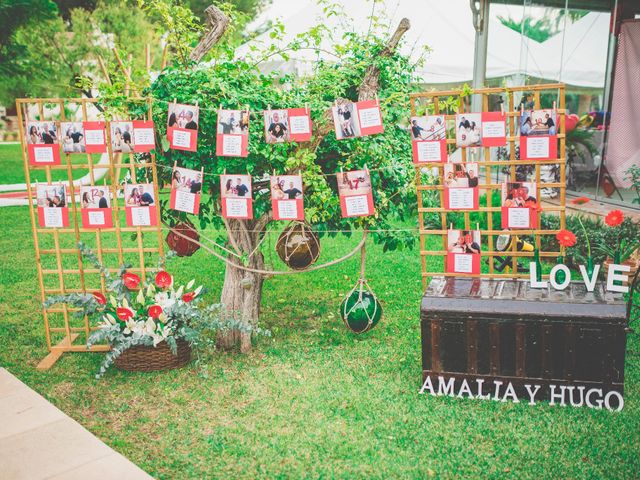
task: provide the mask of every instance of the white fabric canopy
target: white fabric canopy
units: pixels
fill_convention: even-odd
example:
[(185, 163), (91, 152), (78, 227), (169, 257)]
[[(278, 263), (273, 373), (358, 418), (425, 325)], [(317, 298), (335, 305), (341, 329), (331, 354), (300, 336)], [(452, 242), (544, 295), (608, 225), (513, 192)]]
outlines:
[[(274, 47), (279, 50), (318, 24), (322, 25), (332, 34), (319, 45), (320, 50), (306, 49), (286, 53), (291, 57), (287, 60), (274, 56), (260, 66), (266, 70), (277, 69), (284, 72), (307, 73), (318, 59), (332, 60), (335, 45), (339, 43), (344, 32), (352, 31), (363, 33), (369, 32), (371, 11), (380, 17), (378, 23), (384, 25), (382, 32), (378, 29), (376, 33), (390, 34), (404, 16), (411, 20), (411, 28), (407, 33), (402, 51), (416, 61), (427, 46), (432, 50), (426, 56), (426, 63), (416, 71), (416, 81), (432, 84), (463, 83), (472, 81), (475, 37), (469, 3), (465, 0), (452, 0), (445, 2), (434, 0), (384, 0), (375, 2), (375, 7), (371, 0), (341, 0), (333, 3), (339, 4), (345, 14), (329, 16), (324, 3), (319, 5), (315, 0), (274, 0), (249, 27), (259, 31), (265, 31), (237, 50), (239, 58), (251, 54), (252, 48)], [(561, 33), (541, 44), (522, 36), (498, 21), (492, 11), (489, 21), (489, 34), (487, 60), (487, 79), (524, 75), (586, 87), (603, 87), (607, 50), (608, 14), (590, 13), (577, 22), (568, 25), (565, 34)], [(264, 26), (279, 20), (284, 26), (283, 38), (275, 42), (270, 36), (271, 31)], [(563, 51), (562, 74), (559, 60)]]

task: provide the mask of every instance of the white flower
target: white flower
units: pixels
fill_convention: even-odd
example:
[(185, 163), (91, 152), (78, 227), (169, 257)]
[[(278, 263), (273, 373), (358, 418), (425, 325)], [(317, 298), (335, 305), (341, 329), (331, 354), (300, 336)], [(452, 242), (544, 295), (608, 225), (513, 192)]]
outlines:
[(136, 298), (137, 302), (142, 305), (144, 305), (145, 301), (145, 297), (142, 289), (140, 289)]
[(195, 279), (191, 279), (193, 280), (189, 281), (186, 287), (188, 290), (192, 288), (195, 283)]
[(155, 302), (163, 308), (163, 310), (171, 306), (175, 303), (175, 298), (172, 298), (168, 293), (164, 292), (160, 292), (156, 294), (154, 298)]
[(108, 313), (104, 315), (105, 322), (106, 322), (108, 326), (109, 324), (114, 325), (116, 324), (116, 319), (110, 314)]

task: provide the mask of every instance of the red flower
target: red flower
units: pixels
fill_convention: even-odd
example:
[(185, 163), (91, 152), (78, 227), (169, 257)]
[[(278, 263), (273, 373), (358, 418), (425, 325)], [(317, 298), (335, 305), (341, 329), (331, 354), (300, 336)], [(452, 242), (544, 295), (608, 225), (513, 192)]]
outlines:
[(578, 197), (571, 200), (570, 203), (576, 205), (580, 205), (588, 203), (591, 200), (587, 197)]
[(105, 305), (107, 301), (106, 297), (101, 293), (99, 292), (93, 292), (92, 294), (97, 303), (98, 303), (101, 305)]
[(131, 309), (123, 307), (119, 307), (116, 309), (116, 313), (119, 319), (123, 321), (127, 321), (128, 320), (134, 316), (134, 312)]
[(186, 292), (182, 297), (183, 302), (188, 303), (192, 301), (195, 297), (196, 296), (195, 292)]
[(607, 225), (611, 227), (615, 227), (621, 224), (624, 220), (624, 215), (622, 211), (618, 210), (612, 210), (607, 214), (605, 218), (605, 222)]
[(161, 306), (157, 305), (153, 305), (149, 307), (148, 312), (149, 316), (153, 318), (158, 318), (163, 312), (163, 310)]
[(568, 230), (561, 230), (556, 234), (556, 238), (562, 247), (571, 247), (575, 245), (577, 241), (575, 234)]
[(141, 281), (140, 277), (137, 275), (133, 273), (125, 272), (122, 276), (123, 284), (124, 282), (125, 287), (131, 290), (136, 289), (139, 285)]
[(172, 282), (172, 278), (170, 274), (169, 274), (165, 271), (160, 271), (156, 274), (155, 281), (156, 285), (160, 288), (166, 288), (171, 286)]

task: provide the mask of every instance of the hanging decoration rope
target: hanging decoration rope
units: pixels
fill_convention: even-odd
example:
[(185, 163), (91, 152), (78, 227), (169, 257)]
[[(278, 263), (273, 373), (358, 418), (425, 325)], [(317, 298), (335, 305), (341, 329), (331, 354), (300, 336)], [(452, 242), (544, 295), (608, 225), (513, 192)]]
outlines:
[(341, 315), (346, 327), (353, 332), (357, 334), (365, 333), (375, 327), (382, 317), (382, 306), (371, 288), (365, 278), (366, 256), (365, 245), (363, 244), (361, 248), (361, 262), (360, 275), (356, 284), (343, 301), (340, 308)]

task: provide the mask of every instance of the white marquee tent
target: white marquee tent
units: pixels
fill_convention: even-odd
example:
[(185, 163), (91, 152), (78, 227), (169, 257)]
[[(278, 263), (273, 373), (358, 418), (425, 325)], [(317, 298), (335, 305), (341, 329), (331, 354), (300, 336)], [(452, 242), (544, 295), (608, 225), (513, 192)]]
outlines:
[[(272, 45), (282, 49), (299, 35), (319, 24), (325, 25), (333, 37), (325, 39), (317, 49), (306, 49), (288, 53), (289, 59), (285, 60), (274, 56), (262, 64), (262, 68), (302, 74), (308, 71), (318, 59), (331, 60), (334, 45), (341, 41), (342, 32), (351, 31), (365, 33), (369, 30), (371, 13), (385, 18), (377, 22), (386, 26), (386, 33), (391, 33), (402, 17), (409, 18), (412, 25), (405, 37), (404, 53), (417, 61), (427, 45), (431, 50), (424, 64), (416, 73), (416, 80), (429, 84), (457, 84), (472, 81), (475, 35), (469, 3), (465, 0), (440, 1), (434, 0), (379, 0), (374, 3), (370, 0), (341, 0), (335, 3), (343, 9), (344, 15), (327, 15), (326, 3), (319, 4), (314, 0), (274, 0), (250, 26), (256, 30), (265, 31), (238, 49), (238, 56), (249, 55), (253, 46), (262, 48)], [(496, 12), (506, 13), (502, 6), (492, 6), (489, 24), (486, 77), (492, 79), (508, 77), (518, 79), (527, 75), (551, 81), (561, 80), (577, 87), (602, 88), (605, 75), (609, 14), (590, 13), (544, 43), (537, 43), (502, 25), (496, 18)], [(268, 24), (275, 21), (283, 22), (285, 32), (280, 41), (271, 40)]]

